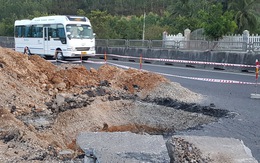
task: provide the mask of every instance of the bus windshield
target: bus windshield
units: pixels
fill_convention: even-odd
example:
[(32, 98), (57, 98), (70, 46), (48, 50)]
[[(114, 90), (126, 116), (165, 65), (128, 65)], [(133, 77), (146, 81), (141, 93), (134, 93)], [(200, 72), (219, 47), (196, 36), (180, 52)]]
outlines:
[(87, 25), (77, 24), (68, 24), (66, 27), (66, 31), (70, 33), (70, 38), (73, 39), (91, 39), (95, 38), (93, 36), (93, 31), (91, 27), (92, 26)]

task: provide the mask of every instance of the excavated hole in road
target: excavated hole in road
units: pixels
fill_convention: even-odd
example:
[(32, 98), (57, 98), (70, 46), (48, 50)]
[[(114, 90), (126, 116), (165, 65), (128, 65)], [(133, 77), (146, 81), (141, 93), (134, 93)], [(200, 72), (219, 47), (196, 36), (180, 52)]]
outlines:
[[(214, 121), (220, 118), (233, 118), (235, 115), (231, 113), (227, 110), (215, 108), (210, 106), (202, 106), (198, 104), (181, 102), (170, 98), (157, 98), (155, 99), (146, 99), (139, 101), (145, 105), (146, 103), (149, 104), (158, 105), (158, 106), (171, 108), (173, 110), (181, 110), (185, 112), (189, 112), (191, 115), (196, 114), (198, 115), (194, 117), (196, 117), (202, 115), (208, 116), (215, 120), (205, 120), (205, 123), (202, 123), (196, 122), (192, 125), (185, 127), (181, 127), (171, 126), (171, 124), (166, 125), (160, 124), (156, 127), (153, 127), (147, 124), (138, 124), (136, 123), (124, 125), (114, 126), (109, 127), (108, 124), (104, 123), (102, 131), (111, 132), (124, 132), (128, 131), (134, 133), (140, 134), (147, 133), (151, 135), (162, 135), (166, 137), (174, 135), (175, 131), (190, 130), (197, 130), (202, 128), (202, 125), (207, 124)], [(183, 118), (187, 117), (184, 114)], [(166, 117), (169, 115), (165, 115), (165, 119)], [(189, 123), (187, 122), (182, 122), (185, 123)], [(189, 120), (193, 121), (192, 119)], [(181, 122), (180, 125), (182, 125)]]
[[(58, 115), (60, 113), (68, 110), (75, 109), (88, 106), (93, 102), (93, 98), (98, 97), (106, 98), (106, 100), (111, 102), (116, 101), (122, 100), (132, 101), (129, 103), (135, 103), (132, 107), (134, 106), (136, 108), (119, 108), (122, 110), (126, 109), (125, 113), (119, 113), (122, 114), (126, 114), (128, 110), (133, 110), (133, 109), (137, 111), (136, 115), (133, 114), (134, 120), (122, 123), (123, 124), (117, 123), (112, 123), (103, 122), (103, 126), (96, 126), (92, 131), (109, 132), (124, 132), (128, 131), (133, 133), (142, 134), (147, 133), (153, 135), (159, 135), (168, 136), (172, 135), (177, 131), (181, 131), (191, 129), (199, 129), (202, 125), (217, 121), (217, 119), (224, 117), (227, 118), (232, 118), (233, 116), (229, 111), (222, 109), (218, 109), (214, 107), (214, 103), (212, 106), (202, 106), (198, 104), (181, 102), (174, 99), (168, 98), (158, 98), (152, 99), (148, 98), (144, 99), (140, 99), (136, 94), (127, 94), (120, 92), (111, 92), (106, 90), (106, 87), (97, 87), (97, 88), (86, 91), (81, 95), (73, 95), (64, 99), (65, 103), (61, 106), (57, 107), (53, 107), (55, 103), (55, 99), (47, 104), (54, 114)], [(118, 110), (117, 106), (111, 110)], [(44, 128), (42, 125), (40, 129)], [(115, 114), (119, 114), (116, 111)], [(121, 115), (116, 115), (119, 117)], [(141, 114), (142, 116), (137, 115)], [(172, 116), (172, 112), (174, 112)], [(163, 111), (166, 110), (167, 112)]]
[[(71, 112), (72, 117), (64, 117), (64, 121), (68, 122), (69, 127), (67, 128), (63, 126), (63, 131), (69, 130), (68, 132), (77, 125), (83, 125), (83, 123), (90, 123), (92, 119), (87, 119), (86, 112), (88, 113), (93, 113), (100, 105), (96, 108), (92, 106), (96, 99), (102, 99), (105, 105), (112, 103), (113, 104), (120, 104), (118, 105), (112, 105), (106, 108), (98, 110), (98, 113), (102, 113), (104, 117), (113, 117), (114, 113), (116, 117), (119, 122), (111, 121), (107, 119), (109, 121), (100, 121), (100, 124), (94, 124), (96, 125), (93, 129), (88, 126), (90, 132), (130, 132), (140, 134), (161, 135), (165, 138), (168, 138), (177, 132), (192, 129), (198, 129), (203, 125), (216, 121), (220, 118), (233, 118), (229, 111), (215, 108), (213, 104), (210, 106), (202, 106), (198, 104), (181, 102), (170, 98), (149, 98), (141, 99), (137, 94), (127, 94), (124, 92), (109, 92), (107, 87), (96, 87), (98, 88), (88, 90), (80, 94), (70, 94), (64, 97), (64, 102), (61, 106), (57, 106), (57, 99), (54, 98), (46, 104), (51, 114), (47, 113), (43, 113), (33, 112), (29, 115), (17, 117), (27, 125), (33, 125), (37, 131), (42, 132), (51, 130), (58, 118), (57, 117), (64, 112)], [(15, 131), (10, 137), (6, 137), (5, 141), (9, 141), (19, 136)], [(129, 117), (128, 121), (124, 120), (125, 116)], [(73, 114), (73, 111), (77, 111), (78, 114)], [(93, 112), (87, 112), (87, 111), (93, 109)], [(100, 120), (98, 116), (95, 120)], [(79, 119), (80, 117), (84, 117), (84, 119)], [(96, 104), (101, 101), (97, 100)], [(85, 113), (80, 112), (82, 111), (86, 111)], [(79, 115), (82, 113), (84, 116)], [(74, 123), (75, 121), (79, 123)]]

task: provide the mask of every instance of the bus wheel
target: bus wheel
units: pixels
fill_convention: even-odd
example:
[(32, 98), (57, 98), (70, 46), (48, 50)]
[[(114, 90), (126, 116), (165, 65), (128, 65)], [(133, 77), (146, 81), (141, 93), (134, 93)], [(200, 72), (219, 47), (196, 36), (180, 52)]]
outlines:
[(64, 57), (62, 52), (57, 52), (57, 59), (60, 60), (64, 60)]

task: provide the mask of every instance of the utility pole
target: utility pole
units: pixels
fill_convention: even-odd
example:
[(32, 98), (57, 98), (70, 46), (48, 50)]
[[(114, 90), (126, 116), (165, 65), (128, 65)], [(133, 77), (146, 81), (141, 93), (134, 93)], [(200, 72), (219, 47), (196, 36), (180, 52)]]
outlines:
[(144, 42), (145, 36), (145, 21), (146, 13), (144, 11), (144, 15), (143, 26), (143, 32), (142, 39)]

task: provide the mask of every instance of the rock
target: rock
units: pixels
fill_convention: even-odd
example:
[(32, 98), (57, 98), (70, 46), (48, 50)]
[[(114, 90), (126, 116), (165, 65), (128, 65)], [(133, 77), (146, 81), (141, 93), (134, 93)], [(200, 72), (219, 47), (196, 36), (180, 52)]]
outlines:
[(54, 92), (56, 95), (59, 91), (57, 88), (54, 88)]
[(65, 149), (67, 150), (63, 150), (58, 153), (58, 156), (61, 160), (65, 160), (72, 159), (74, 155), (74, 151), (73, 151), (69, 149)]
[(101, 83), (98, 85), (103, 86), (104, 86), (108, 87), (112, 84), (110, 83), (106, 80), (103, 80), (99, 82)]
[(52, 83), (58, 84), (62, 82), (64, 80), (60, 77), (54, 77), (51, 79)]
[(87, 90), (89, 91), (85, 91), (84, 94), (86, 94), (90, 97), (96, 97), (96, 95), (94, 91), (92, 90)]
[(90, 72), (96, 74), (98, 73), (96, 69), (92, 68), (90, 68)]
[(16, 111), (19, 115), (23, 115), (30, 114), (32, 110), (31, 108), (19, 107), (18, 108), (17, 106)]
[(54, 95), (54, 92), (51, 90), (49, 90), (48, 93), (51, 97), (52, 96)]
[(64, 105), (65, 99), (65, 98), (63, 94), (57, 94), (56, 97), (55, 101), (57, 105), (58, 106), (62, 106), (63, 103)]
[(39, 113), (39, 112), (43, 112), (48, 109), (42, 107), (38, 107), (34, 109), (34, 112)]
[(44, 83), (44, 84), (41, 85), (41, 89), (46, 90), (47, 86), (48, 85)]
[(33, 108), (37, 107), (36, 106), (34, 103), (30, 103), (29, 102), (28, 107)]
[(65, 89), (66, 89), (66, 83), (62, 82), (57, 84), (56, 83), (55, 88), (56, 88), (61, 91)]
[(257, 161), (253, 158), (250, 150), (239, 140), (231, 138), (222, 138), (202, 136), (177, 136), (177, 135), (169, 139), (168, 139), (166, 144), (171, 161), (171, 163), (188, 162), (206, 162), (217, 163), (221, 162), (236, 163), (240, 162), (241, 163), (257, 163)]
[(47, 87), (48, 90), (53, 89), (55, 87), (51, 84), (48, 84)]
[(170, 161), (165, 144), (163, 137), (158, 135), (150, 136), (152, 135), (140, 135), (128, 132), (118, 132), (110, 133), (102, 132), (94, 133), (88, 132), (84, 132), (79, 134), (77, 138), (77, 143), (83, 150), (87, 155), (91, 150), (98, 162), (129, 162), (133, 163), (148, 162), (165, 163)]
[[(40, 79), (39, 77), (39, 82), (45, 84), (46, 81), (48, 81), (48, 77), (44, 74), (41, 74)], [(46, 85), (47, 85), (47, 84), (46, 83)]]
[(96, 95), (98, 96), (102, 96), (106, 95), (106, 90), (104, 88), (98, 87), (96, 90)]
[(21, 135), (20, 131), (18, 129), (14, 128), (4, 131), (2, 131), (0, 135), (0, 140), (3, 140), (4, 143), (6, 143), (13, 140), (17, 140)]
[(12, 106), (11, 109), (11, 111), (9, 112), (14, 113), (16, 110), (16, 106)]

